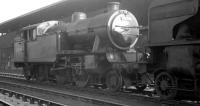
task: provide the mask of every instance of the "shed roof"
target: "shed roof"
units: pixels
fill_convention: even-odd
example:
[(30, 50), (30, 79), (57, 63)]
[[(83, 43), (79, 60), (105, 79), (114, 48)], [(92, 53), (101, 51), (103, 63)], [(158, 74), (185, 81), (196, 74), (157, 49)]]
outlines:
[[(23, 15), (1, 23), (0, 24), (0, 33), (3, 33), (13, 31), (26, 26), (37, 23), (50, 20), (61, 19), (65, 17), (70, 17), (73, 12), (78, 11), (88, 12), (97, 10), (101, 8), (106, 7), (108, 1), (110, 0), (63, 0), (61, 1), (56, 3), (36, 10)], [(112, 0), (111, 0), (109, 1), (114, 1)]]
[(107, 7), (107, 3), (111, 1), (117, 1), (121, 2), (121, 7), (130, 11), (135, 15), (141, 25), (147, 25), (147, 17), (148, 7), (152, 0), (61, 0), (61, 1), (51, 5), (36, 10), (23, 15), (7, 21), (0, 23), (0, 33), (5, 33), (14, 31), (26, 26), (39, 23), (42, 22), (52, 20), (64, 19), (65, 21), (69, 21), (69, 19), (71, 16), (73, 12), (84, 12), (88, 14), (86, 15), (94, 15), (97, 13), (94, 11), (101, 12)]

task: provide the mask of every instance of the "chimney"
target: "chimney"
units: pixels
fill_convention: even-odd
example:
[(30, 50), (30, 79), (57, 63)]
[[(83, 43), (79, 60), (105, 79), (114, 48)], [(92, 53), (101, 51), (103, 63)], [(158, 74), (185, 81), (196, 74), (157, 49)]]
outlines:
[(118, 2), (109, 2), (107, 8), (108, 13), (110, 11), (115, 11), (120, 9), (120, 3)]

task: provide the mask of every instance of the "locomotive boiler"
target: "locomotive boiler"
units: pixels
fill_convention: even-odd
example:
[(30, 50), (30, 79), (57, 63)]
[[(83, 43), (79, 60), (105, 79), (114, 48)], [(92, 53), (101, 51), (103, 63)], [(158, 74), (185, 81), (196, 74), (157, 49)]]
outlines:
[(94, 17), (86, 19), (86, 14), (85, 14), (81, 12), (75, 12), (72, 17), (72, 22), (67, 24), (66, 28), (67, 30), (67, 35), (66, 37), (72, 41), (74, 41), (70, 43), (73, 45), (79, 44), (86, 48), (91, 50), (93, 52), (101, 52), (99, 51), (105, 52), (109, 47), (112, 48), (124, 51), (130, 49), (130, 46), (135, 44), (139, 35), (139, 30), (136, 28), (128, 28), (131, 27), (138, 27), (138, 24), (136, 18), (129, 12), (125, 10), (121, 10), (113, 11), (115, 10), (111, 10), (103, 14), (98, 15)]
[(25, 75), (27, 79), (34, 78), (41, 80), (56, 79), (57, 82), (62, 84), (67, 83), (72, 83), (78, 86), (83, 87), (91, 84), (100, 85), (98, 84), (104, 85), (111, 90), (120, 90), (124, 85), (129, 86), (137, 82), (137, 77), (139, 69), (138, 66), (143, 67), (143, 72), (145, 72), (145, 65), (141, 62), (139, 63), (141, 57), (141, 53), (137, 52), (134, 48), (139, 36), (139, 28), (138, 23), (134, 15), (130, 12), (126, 10), (120, 10), (119, 8), (120, 6), (118, 2), (110, 2), (107, 11), (92, 17), (87, 17), (86, 13), (80, 12), (75, 12), (72, 16), (72, 21), (67, 23), (59, 21), (51, 21), (26, 27), (21, 30), (21, 36), (15, 39), (15, 65), (19, 67), (23, 67)]

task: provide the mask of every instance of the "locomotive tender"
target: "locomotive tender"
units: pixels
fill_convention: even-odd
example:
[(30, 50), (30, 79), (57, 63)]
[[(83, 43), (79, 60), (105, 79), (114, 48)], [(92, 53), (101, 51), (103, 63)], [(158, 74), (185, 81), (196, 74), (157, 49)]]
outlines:
[(142, 62), (138, 63), (141, 55), (142, 54), (135, 51), (134, 48), (139, 36), (139, 28), (138, 23), (134, 15), (130, 12), (126, 10), (120, 10), (119, 8), (120, 4), (117, 2), (110, 2), (108, 8), (107, 12), (91, 17), (87, 18), (86, 14), (82, 12), (75, 12), (72, 16), (72, 21), (68, 23), (60, 21), (49, 21), (34, 25), (29, 26), (24, 28), (20, 31), (21, 35), (15, 38), (14, 49), (14, 59), (16, 67), (23, 67), (24, 72), (26, 79), (35, 78), (38, 80), (43, 80), (56, 79), (57, 82), (62, 84), (67, 83), (74, 83), (78, 86), (83, 87), (89, 84), (102, 84), (107, 86), (111, 90), (117, 90), (121, 89), (124, 85), (129, 86), (134, 83), (136, 84), (137, 78), (138, 65), (145, 67), (145, 66)]

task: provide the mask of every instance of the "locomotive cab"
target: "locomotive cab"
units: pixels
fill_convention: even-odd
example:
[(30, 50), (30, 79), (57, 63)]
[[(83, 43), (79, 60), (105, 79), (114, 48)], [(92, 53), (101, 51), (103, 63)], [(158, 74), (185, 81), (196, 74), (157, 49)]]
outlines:
[(33, 26), (26, 27), (22, 29), (19, 33), (19, 35), (15, 38), (14, 43), (14, 59), (16, 66), (18, 66), (22, 65), (22, 62), (26, 61), (27, 54), (26, 49), (25, 51), (27, 44), (26, 46), (26, 42), (35, 40), (36, 38), (36, 25), (31, 25)]
[[(15, 38), (14, 45), (14, 62), (15, 66), (19, 67), (23, 67), (24, 72), (24, 76), (28, 79), (33, 78), (39, 79), (37, 78), (48, 80), (47, 77), (49, 75), (42, 75), (49, 72), (49, 68), (56, 60), (56, 55), (59, 49), (57, 49), (58, 44), (58, 36), (56, 32), (54, 33), (47, 34), (48, 29), (58, 24), (58, 21), (47, 21), (47, 22), (36, 24), (25, 27), (21, 29), (19, 33), (21, 33)], [(35, 72), (34, 70), (41, 70)]]
[[(16, 63), (27, 62), (39, 62), (37, 61), (46, 62), (54, 62), (55, 60), (55, 55), (57, 51), (56, 47), (57, 45), (57, 36), (56, 34), (48, 35), (47, 37), (46, 31), (53, 26), (59, 22), (55, 21), (50, 21), (46, 22), (28, 26), (21, 29), (20, 34), (16, 39), (15, 37), (15, 61)], [(51, 52), (45, 52), (46, 49), (50, 49)], [(39, 57), (41, 58), (38, 58)]]

